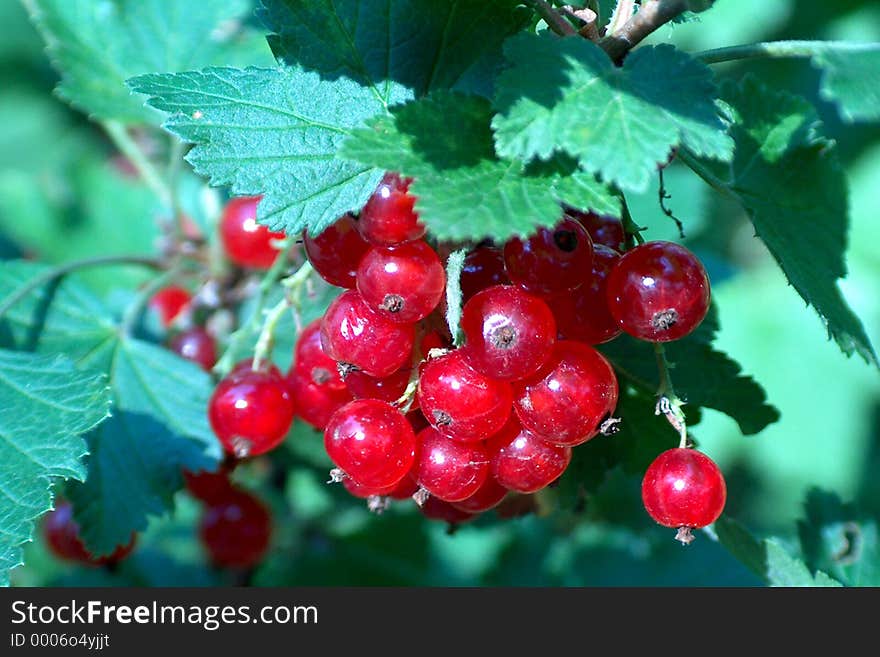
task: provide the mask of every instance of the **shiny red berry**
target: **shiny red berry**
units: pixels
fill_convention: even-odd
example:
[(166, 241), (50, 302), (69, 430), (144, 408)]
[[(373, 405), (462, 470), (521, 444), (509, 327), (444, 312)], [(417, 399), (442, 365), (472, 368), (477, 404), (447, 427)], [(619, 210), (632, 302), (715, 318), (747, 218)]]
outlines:
[(327, 453), (333, 462), (346, 474), (365, 486), (373, 488), (383, 488), (393, 486), (409, 473), (415, 461), (416, 447), (416, 437), (408, 420), (397, 409), (385, 402), (367, 399), (352, 401), (335, 412), (325, 429), (324, 442)]
[(706, 271), (696, 256), (683, 246), (670, 242), (656, 241), (643, 244), (625, 253), (607, 276), (607, 295), (610, 312), (624, 332), (643, 340), (657, 342), (676, 340), (692, 332), (703, 320), (708, 310), (710, 301), (710, 285)]
[(190, 292), (183, 288), (178, 286), (169, 286), (161, 289), (151, 298), (148, 305), (152, 309), (158, 314), (162, 322), (163, 326), (168, 327), (182, 312), (186, 310), (192, 299)]
[(592, 270), (592, 242), (585, 228), (576, 221), (566, 219), (551, 228), (540, 228), (534, 235), (524, 240), (516, 238), (509, 241), (504, 248), (504, 258), (508, 275), (513, 282), (528, 291), (540, 295), (549, 295), (575, 289), (588, 280)]
[(115, 564), (127, 557), (133, 550), (137, 539), (133, 533), (129, 544), (118, 546), (114, 552), (102, 557), (97, 557), (88, 551), (80, 536), (80, 529), (73, 516), (73, 509), (69, 502), (58, 500), (54, 509), (45, 516), (42, 526), (43, 535), (49, 549), (55, 556), (66, 561), (95, 566)]
[(460, 284), (463, 304), (479, 292), (487, 288), (497, 285), (509, 284), (510, 280), (507, 275), (502, 250), (492, 247), (486, 246), (475, 248), (466, 255), (460, 277)]
[(493, 286), (482, 291), (465, 304), (462, 313), (461, 326), (465, 336), (466, 346), (464, 350), (468, 363), (480, 373), (502, 380), (517, 380), (534, 373), (546, 362), (556, 341), (556, 322), (548, 305), (541, 299), (514, 286)]
[(265, 225), (257, 223), (257, 208), (262, 196), (232, 198), (225, 207), (220, 222), (220, 235), (227, 257), (235, 264), (242, 267), (261, 269), (269, 269), (279, 253), (271, 242), (285, 238), (284, 232), (271, 232)]
[(549, 443), (512, 420), (505, 428), (490, 440), (488, 448), (492, 454), (490, 458), (491, 473), (498, 483), (507, 489), (523, 493), (533, 493), (545, 487), (557, 479), (564, 472), (571, 460), (571, 448)]
[(180, 333), (172, 339), (170, 346), (172, 350), (183, 358), (198, 364), (206, 371), (211, 371), (217, 360), (216, 340), (203, 327), (194, 327)]
[(350, 368), (358, 369), (372, 376), (381, 377), (389, 376), (409, 362), (415, 339), (414, 325), (394, 322), (373, 311), (356, 290), (348, 290), (332, 302), (325, 313), (321, 326), (321, 342), (325, 353), (332, 358)]
[(369, 248), (369, 244), (362, 238), (356, 227), (356, 221), (351, 214), (346, 214), (316, 237), (305, 234), (303, 240), (306, 253), (316, 272), (325, 280), (333, 285), (346, 288), (354, 288), (356, 284), (356, 273), (359, 262)]
[(239, 458), (259, 455), (271, 450), (282, 442), (291, 426), (296, 409), (288, 384), (275, 366), (267, 365), (255, 372), (250, 366), (250, 360), (241, 363), (225, 378), (218, 384), (209, 402), (208, 414), (212, 428), (227, 452)]
[(674, 448), (661, 453), (651, 464), (645, 474), (642, 484), (642, 498), (646, 511), (659, 524), (670, 527), (701, 528), (713, 523), (722, 513), (726, 500), (726, 483), (718, 467), (707, 455), (693, 449), (685, 448)]
[(450, 502), (462, 501), (475, 493), (487, 479), (489, 468), (489, 455), (481, 443), (465, 443), (453, 440), (442, 435), (432, 427), (427, 427), (417, 436), (418, 448), (414, 472), (416, 479), (420, 486), (439, 499)]
[(622, 223), (618, 218), (589, 212), (567, 209), (566, 215), (580, 222), (587, 230), (590, 235), (594, 245), (603, 245), (619, 252), (623, 247), (625, 236)]
[(297, 416), (316, 429), (323, 430), (334, 412), (354, 398), (346, 388), (340, 389), (320, 383), (315, 383), (306, 370), (294, 367), (288, 375), (288, 381), (297, 411)]
[(321, 340), (321, 320), (318, 319), (306, 326), (298, 337), (294, 352), (294, 369), (303, 373), (307, 379), (316, 385), (328, 389), (341, 392), (346, 390), (346, 383), (340, 375), (336, 360), (325, 354)]
[(357, 289), (371, 308), (388, 319), (402, 323), (414, 323), (424, 318), (436, 308), (444, 294), (446, 281), (445, 271), (437, 253), (424, 240), (417, 240), (389, 248), (375, 247), (369, 250), (361, 260), (357, 272)]
[(261, 561), (269, 546), (272, 532), (272, 521), (270, 512), (260, 500), (248, 492), (240, 489), (231, 488), (220, 498), (212, 501), (205, 509), (199, 524), (199, 537), (208, 554), (210, 561), (217, 566), (243, 568), (254, 566)]
[(574, 446), (587, 441), (598, 433), (602, 422), (614, 411), (618, 398), (618, 383), (612, 367), (598, 351), (586, 344), (570, 341), (559, 341), (546, 366), (533, 376), (514, 385), (514, 410), (523, 426), (548, 441), (556, 444)]
[(358, 229), (366, 241), (377, 246), (392, 246), (421, 238), (426, 232), (424, 225), (420, 222), (414, 207), (416, 198), (407, 192), (413, 179), (402, 177), (395, 173), (386, 173), (376, 190), (364, 206), (357, 223)]
[(468, 365), (461, 350), (456, 350), (438, 358), (430, 360), (422, 366), (417, 393), (420, 409), (432, 426), (445, 436), (465, 442), (484, 440), (501, 429), (511, 414), (512, 390), (509, 383), (480, 374)]
[(404, 500), (409, 499), (418, 491), (419, 487), (414, 478), (409, 473), (399, 482), (393, 486), (381, 488), (375, 488), (364, 486), (350, 477), (345, 477), (342, 482), (346, 490), (353, 496), (361, 499), (365, 499), (376, 496), (387, 497), (398, 500)]
[(503, 500), (509, 491), (501, 485), (490, 474), (477, 491), (467, 498), (452, 505), (459, 509), (471, 513), (480, 513), (491, 509), (499, 505)]

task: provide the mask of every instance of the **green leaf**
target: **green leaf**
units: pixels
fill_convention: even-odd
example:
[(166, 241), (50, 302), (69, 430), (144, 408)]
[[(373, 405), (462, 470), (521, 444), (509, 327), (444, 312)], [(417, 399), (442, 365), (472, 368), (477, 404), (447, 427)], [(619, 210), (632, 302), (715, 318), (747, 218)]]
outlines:
[(520, 162), (502, 162), (495, 157), (490, 125), (491, 109), (489, 102), (481, 97), (440, 90), (425, 98), (392, 108), (389, 116), (380, 116), (370, 121), (367, 128), (355, 130), (342, 146), (341, 156), (382, 169), (395, 170), (416, 178), (411, 188), (422, 220), (437, 238), (453, 240), (478, 240), (488, 237), (503, 241), (513, 236), (529, 235), (539, 226), (552, 226), (560, 220), (560, 202), (617, 216), (620, 212), (619, 200), (589, 174), (578, 172), (561, 160), (529, 168)]
[(671, 149), (682, 144), (702, 156), (729, 161), (734, 147), (715, 108), (716, 91), (711, 72), (705, 65), (668, 45), (642, 47), (630, 53), (622, 67), (615, 67), (601, 48), (580, 37), (560, 39), (546, 32), (540, 35), (520, 35), (509, 39), (504, 50), (511, 66), (498, 77), (496, 100), (497, 117), (492, 121), (499, 155), (511, 159), (549, 158), (555, 153), (563, 152), (577, 158), (583, 168), (626, 190), (645, 191), (658, 164), (666, 161)]
[(880, 120), (880, 43), (858, 44), (826, 42), (816, 55), (812, 56), (812, 64), (823, 71), (820, 88), (820, 94), (823, 99), (836, 103), (843, 119), (849, 122)]
[(143, 99), (131, 96), (123, 81), (135, 75), (154, 71), (175, 72), (221, 63), (230, 65), (271, 64), (271, 57), (262, 39), (236, 22), (250, 10), (249, 0), (201, 0), (196, 3), (182, 3), (177, 0), (107, 0), (101, 3), (90, 0), (25, 0), (32, 18), (47, 43), (50, 57), (63, 76), (57, 90), (62, 97), (80, 110), (104, 120), (112, 119), (130, 123), (158, 123), (159, 115), (143, 107)]
[(272, 33), (267, 39), (279, 61), (313, 70), (330, 79), (348, 78), (367, 88), (387, 106), (405, 89), (408, 97), (424, 95), (435, 89), (452, 88), (489, 93), (490, 72), (501, 60), (501, 45), (505, 38), (524, 26), (530, 13), (513, 0), (324, 0), (261, 0), (264, 8), (258, 13)]
[(723, 95), (735, 122), (731, 132), (736, 142), (736, 156), (730, 168), (728, 179), (722, 179), (703, 164), (686, 155), (686, 162), (715, 187), (730, 194), (742, 203), (753, 223), (758, 237), (764, 242), (785, 273), (789, 281), (807, 303), (815, 308), (833, 338), (847, 355), (857, 352), (867, 361), (878, 364), (877, 356), (859, 319), (849, 307), (838, 288), (837, 280), (846, 276), (844, 257), (847, 245), (848, 213), (848, 191), (845, 176), (832, 142), (818, 135), (819, 123), (814, 109), (803, 99), (769, 89), (751, 76), (738, 84), (725, 84)]
[(98, 373), (77, 371), (70, 360), (60, 356), (46, 356), (0, 351), (0, 406), (4, 411), (0, 416), (0, 513), (0, 586), (9, 585), (8, 571), (21, 563), (21, 545), (31, 539), (36, 518), (51, 508), (50, 486), (55, 477), (83, 479), (86, 471), (80, 459), (87, 453), (86, 443), (80, 436), (102, 422), (109, 414), (109, 393), (104, 376)]
[(840, 587), (841, 583), (818, 570), (814, 576), (803, 562), (789, 554), (778, 542), (771, 540), (758, 541), (743, 527), (735, 521), (722, 517), (713, 525), (719, 541), (738, 559), (751, 570), (772, 586), (789, 587)]

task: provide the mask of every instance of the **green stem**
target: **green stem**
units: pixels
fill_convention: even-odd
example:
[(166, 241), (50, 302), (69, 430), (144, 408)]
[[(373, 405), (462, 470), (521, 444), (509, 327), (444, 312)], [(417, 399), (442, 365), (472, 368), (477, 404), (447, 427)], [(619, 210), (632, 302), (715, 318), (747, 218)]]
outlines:
[(107, 120), (100, 123), (103, 128), (114, 144), (128, 159), (148, 186), (156, 193), (164, 204), (171, 205), (172, 201), (172, 194), (168, 185), (159, 174), (156, 169), (130, 135), (123, 124), (112, 120)]
[(132, 255), (117, 255), (113, 256), (104, 256), (73, 261), (59, 265), (45, 271), (31, 280), (7, 298), (0, 306), (0, 318), (12, 307), (36, 289), (76, 270), (98, 266), (125, 265), (135, 265), (158, 269), (162, 268), (163, 264), (160, 259), (146, 256)]
[(285, 291), (284, 297), (267, 313), (258, 339), (255, 348), (255, 352), (252, 365), (253, 370), (259, 370), (263, 363), (269, 359), (274, 342), (274, 336), (279, 322), (286, 312), (291, 309), (297, 312), (301, 310), (303, 290), (309, 278), (314, 271), (310, 262), (306, 261), (295, 273), (279, 282)]
[(880, 50), (880, 43), (856, 43), (836, 41), (773, 41), (731, 46), (701, 51), (692, 55), (706, 64), (713, 64), (731, 61), (764, 57), (777, 58), (810, 58), (829, 50), (848, 52), (853, 53)]
[(169, 159), (167, 170), (167, 179), (170, 192), (170, 203), (174, 219), (174, 228), (178, 238), (182, 239), (184, 234), (183, 217), (183, 213), (180, 201), (179, 186), (179, 179), (182, 167), (184, 147), (184, 143), (172, 136), (170, 136)]
[(731, 192), (727, 183), (718, 177), (705, 166), (685, 148), (680, 148), (677, 153), (677, 158), (693, 170), (696, 174), (717, 191), (727, 196), (732, 196)]
[(646, 241), (641, 234), (642, 227), (638, 226), (633, 219), (628, 207), (626, 200), (622, 192), (619, 196), (621, 201), (622, 211), (622, 221), (626, 239), (625, 248), (628, 250), (636, 244), (642, 244)]
[(683, 448), (687, 446), (687, 428), (685, 415), (681, 408), (685, 403), (676, 395), (670, 373), (671, 367), (667, 359), (663, 343), (656, 342), (654, 348), (660, 380), (657, 392), (658, 401), (655, 410), (655, 414), (664, 415), (669, 423), (679, 434), (680, 438), (679, 447)]

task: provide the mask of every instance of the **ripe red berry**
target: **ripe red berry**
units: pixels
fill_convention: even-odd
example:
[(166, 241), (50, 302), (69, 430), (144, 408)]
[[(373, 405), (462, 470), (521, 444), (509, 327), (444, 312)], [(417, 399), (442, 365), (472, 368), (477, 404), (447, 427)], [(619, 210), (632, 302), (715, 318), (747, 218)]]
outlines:
[(621, 329), (610, 313), (607, 297), (607, 276), (620, 257), (619, 253), (601, 244), (594, 244), (592, 279), (573, 292), (551, 296), (546, 300), (556, 319), (559, 336), (564, 339), (575, 340), (589, 344), (600, 344), (608, 341), (621, 334)]
[(408, 421), (399, 411), (386, 402), (366, 399), (352, 401), (335, 412), (327, 425), (324, 435), (325, 448), (329, 457), (346, 474), (365, 486), (379, 489), (394, 486), (410, 471), (415, 460), (416, 438)]
[(354, 288), (356, 284), (356, 272), (360, 260), (369, 248), (369, 244), (362, 238), (356, 227), (356, 221), (351, 214), (346, 214), (316, 237), (304, 234), (303, 240), (306, 253), (316, 272), (325, 280), (333, 285), (346, 288)]
[(324, 353), (320, 335), (321, 327), (321, 319), (314, 321), (304, 328), (297, 341), (294, 352), (294, 369), (302, 373), (310, 381), (314, 384), (331, 390), (341, 392), (346, 390), (346, 384), (339, 373), (336, 361)]
[(357, 289), (371, 308), (388, 319), (402, 323), (414, 323), (424, 318), (436, 308), (445, 291), (446, 278), (442, 263), (434, 250), (422, 239), (390, 248), (376, 247), (369, 250), (361, 260), (357, 272)]
[(218, 566), (244, 568), (253, 566), (260, 562), (266, 552), (270, 542), (272, 530), (272, 522), (270, 512), (262, 502), (247, 491), (231, 487), (220, 499), (214, 500), (206, 507), (199, 524), (199, 535), (212, 563)]
[(674, 448), (661, 453), (651, 464), (645, 474), (642, 484), (642, 498), (646, 510), (657, 523), (669, 527), (701, 528), (714, 522), (722, 513), (726, 499), (726, 484), (718, 466), (707, 456), (693, 449), (685, 448)]
[(193, 472), (185, 470), (183, 472), (184, 483), (187, 490), (193, 497), (207, 503), (220, 499), (228, 494), (233, 485), (229, 476), (231, 468), (222, 464), (216, 472), (204, 471)]
[(488, 476), (481, 487), (469, 497), (452, 505), (459, 509), (471, 513), (480, 513), (491, 509), (499, 505), (508, 493), (509, 491), (498, 483), (492, 476)]
[(262, 196), (232, 198), (224, 208), (220, 224), (220, 235), (226, 253), (230, 260), (238, 266), (259, 269), (268, 269), (274, 262), (279, 252), (271, 243), (275, 240), (279, 240), (285, 237), (284, 233), (271, 231), (264, 225), (257, 223), (257, 208)]
[(351, 372), (346, 376), (345, 383), (349, 391), (354, 399), (376, 399), (391, 403), (395, 402), (402, 397), (408, 385), (412, 369), (406, 366), (387, 377), (377, 378), (358, 371)]
[(508, 275), (513, 282), (528, 291), (540, 295), (549, 295), (575, 289), (589, 279), (592, 269), (592, 243), (588, 233), (578, 222), (566, 219), (552, 228), (541, 228), (527, 240), (513, 239), (504, 246), (504, 258)]
[(495, 285), (502, 285), (510, 283), (505, 267), (503, 255), (500, 249), (486, 246), (475, 248), (466, 255), (460, 277), (460, 286), (462, 294), (462, 302), (465, 303), (480, 291)]
[(360, 215), (357, 226), (365, 241), (377, 246), (391, 246), (422, 238), (426, 232), (423, 224), (419, 222), (418, 215), (414, 210), (415, 197), (407, 193), (412, 179), (402, 177), (395, 173), (386, 173), (376, 190), (365, 205)]
[(168, 327), (187, 307), (192, 299), (190, 292), (183, 288), (178, 286), (167, 286), (158, 291), (149, 301), (149, 307), (158, 313), (164, 327)]
[(480, 373), (502, 380), (517, 380), (534, 373), (546, 362), (556, 341), (556, 322), (548, 305), (541, 299), (525, 292), (514, 286), (494, 286), (481, 291), (465, 304), (462, 312), (461, 325), (466, 341), (465, 355), (469, 364)]
[(212, 428), (227, 452), (239, 458), (263, 454), (281, 443), (291, 426), (296, 409), (288, 384), (275, 366), (267, 365), (257, 371), (250, 368), (250, 361), (243, 361), (218, 384), (209, 402), (208, 414)]
[(489, 455), (481, 443), (463, 443), (443, 436), (431, 427), (427, 427), (417, 437), (418, 449), (414, 471), (416, 479), (420, 486), (439, 499), (450, 502), (462, 501), (475, 493), (487, 479), (489, 467)]
[(446, 522), (450, 525), (455, 526), (462, 523), (467, 522), (475, 518), (477, 514), (468, 512), (458, 508), (452, 504), (431, 496), (429, 496), (419, 508), (422, 514), (427, 518)]
[(619, 218), (571, 209), (567, 209), (565, 214), (581, 223), (589, 233), (594, 245), (603, 245), (616, 251), (621, 251), (625, 239), (625, 235), (622, 223)]
[(183, 358), (200, 365), (204, 370), (210, 371), (217, 361), (216, 341), (203, 327), (194, 327), (180, 333), (172, 339), (170, 345), (172, 350)]
[(409, 499), (418, 491), (419, 487), (417, 483), (411, 474), (407, 474), (402, 480), (393, 486), (382, 488), (373, 488), (365, 486), (356, 481), (350, 477), (344, 478), (342, 482), (344, 487), (352, 496), (364, 499), (375, 496), (389, 497), (398, 500), (404, 500)]
[(624, 254), (608, 275), (607, 284), (607, 295), (610, 312), (622, 329), (629, 334), (640, 339), (656, 342), (676, 340), (690, 333), (702, 322), (709, 308), (710, 286), (706, 271), (694, 254), (684, 247), (671, 242), (656, 241), (642, 244)]
[(555, 444), (574, 446), (585, 442), (597, 434), (601, 424), (614, 410), (618, 397), (618, 384), (612, 367), (600, 353), (588, 345), (571, 341), (559, 341), (546, 366), (533, 376), (514, 385), (514, 411), (523, 426), (544, 439)]
[(341, 390), (325, 384), (315, 383), (306, 370), (294, 367), (287, 376), (290, 390), (296, 406), (298, 416), (311, 426), (317, 429), (323, 430), (334, 412), (354, 398), (345, 387)]
[(409, 362), (415, 339), (414, 325), (397, 323), (387, 319), (370, 308), (357, 291), (349, 290), (342, 294), (329, 305), (321, 324), (321, 342), (325, 353), (336, 361), (360, 370), (372, 376), (381, 377), (389, 376)]
[(480, 374), (468, 365), (461, 350), (456, 350), (438, 358), (433, 359), (424, 364), (421, 371), (417, 393), (420, 409), (434, 428), (447, 437), (466, 442), (484, 440), (501, 429), (510, 415), (512, 400), (512, 391), (510, 384)]
[(504, 429), (490, 440), (488, 447), (492, 454), (490, 458), (490, 471), (498, 483), (507, 489), (523, 493), (533, 493), (545, 487), (554, 481), (564, 472), (571, 460), (571, 448), (549, 443), (519, 425), (517, 421), (511, 420)]
[(133, 533), (129, 544), (118, 546), (114, 552), (102, 557), (97, 557), (88, 551), (81, 538), (79, 527), (73, 516), (73, 509), (69, 502), (58, 500), (54, 509), (46, 515), (42, 526), (44, 538), (49, 549), (57, 557), (64, 560), (87, 565), (108, 565), (117, 563), (129, 555), (134, 549), (136, 538)]

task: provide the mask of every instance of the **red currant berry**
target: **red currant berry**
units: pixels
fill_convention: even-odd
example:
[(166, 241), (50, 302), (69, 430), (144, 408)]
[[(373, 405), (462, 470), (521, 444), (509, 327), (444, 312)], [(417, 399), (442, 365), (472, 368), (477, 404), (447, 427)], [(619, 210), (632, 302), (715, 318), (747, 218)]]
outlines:
[(575, 446), (587, 441), (598, 433), (601, 424), (615, 408), (618, 398), (618, 384), (612, 367), (600, 353), (588, 345), (571, 341), (559, 341), (547, 364), (537, 374), (514, 385), (514, 411), (524, 427), (549, 442), (560, 445)]
[(262, 502), (249, 492), (231, 487), (221, 499), (214, 500), (206, 507), (199, 525), (199, 535), (212, 563), (218, 566), (244, 568), (253, 566), (260, 562), (266, 552), (270, 542), (272, 530), (272, 522), (270, 512)]
[(288, 384), (276, 367), (269, 365), (257, 371), (252, 370), (249, 360), (239, 364), (231, 373), (218, 384), (209, 402), (209, 418), (212, 428), (227, 452), (239, 458), (263, 454), (280, 444), (290, 429), (296, 409)]
[(216, 342), (213, 337), (203, 327), (194, 327), (175, 336), (170, 345), (172, 350), (183, 358), (200, 365), (204, 370), (210, 371), (217, 361)]
[(321, 327), (321, 319), (314, 321), (304, 328), (297, 341), (294, 353), (294, 369), (302, 373), (312, 383), (327, 389), (341, 392), (346, 390), (346, 384), (339, 373), (336, 361), (324, 353), (320, 335)]
[(321, 341), (325, 353), (336, 361), (379, 378), (391, 375), (409, 362), (415, 339), (414, 325), (397, 323), (387, 319), (370, 308), (357, 291), (349, 290), (342, 294), (330, 304), (321, 323)]
[(332, 461), (349, 476), (365, 486), (379, 489), (394, 486), (409, 472), (415, 462), (416, 438), (409, 422), (399, 411), (386, 402), (366, 399), (352, 401), (335, 412), (327, 425), (324, 435), (325, 448)]
[(419, 508), (422, 514), (429, 519), (443, 521), (453, 526), (469, 521), (475, 518), (477, 514), (471, 513), (458, 508), (449, 503), (434, 497), (428, 497)]
[(342, 481), (343, 486), (349, 494), (356, 498), (363, 499), (378, 496), (386, 496), (390, 494), (396, 486), (393, 486), (380, 488), (365, 486), (350, 477), (344, 477)]
[(347, 374), (345, 382), (349, 391), (354, 399), (376, 399), (390, 403), (394, 402), (402, 397), (407, 388), (412, 370), (408, 368), (402, 368), (388, 377), (378, 378), (370, 376), (362, 372), (354, 371)]
[(348, 390), (344, 388), (340, 390), (331, 386), (315, 383), (305, 370), (295, 368), (288, 374), (288, 382), (297, 410), (297, 416), (316, 429), (324, 430), (334, 412), (353, 399)]
[(564, 339), (575, 340), (589, 344), (600, 344), (608, 341), (621, 334), (621, 330), (609, 311), (607, 297), (607, 275), (620, 257), (617, 252), (598, 243), (594, 248), (593, 272), (591, 280), (573, 293), (556, 295), (548, 298), (547, 302), (556, 317), (559, 336)]
[(265, 225), (257, 223), (257, 208), (262, 196), (232, 198), (224, 208), (220, 224), (220, 235), (227, 255), (232, 262), (238, 266), (259, 269), (268, 269), (274, 262), (279, 252), (271, 242), (285, 238), (284, 232), (271, 232)]
[(556, 339), (556, 322), (548, 305), (541, 299), (525, 292), (514, 286), (493, 286), (482, 291), (465, 304), (462, 312), (461, 325), (466, 341), (465, 355), (469, 364), (480, 373), (502, 380), (516, 380), (534, 373), (544, 364), (552, 352)]
[[(652, 463), (646, 472), (642, 484), (642, 498), (646, 511), (658, 523), (666, 527), (701, 528), (713, 523), (722, 513), (726, 500), (726, 483), (718, 467), (708, 456), (693, 449), (685, 448), (674, 448), (661, 453)], [(685, 531), (678, 539), (687, 542), (692, 537)]]
[(346, 214), (316, 237), (305, 234), (303, 238), (306, 253), (316, 272), (325, 280), (333, 285), (346, 288), (354, 288), (356, 284), (356, 270), (361, 259), (369, 248), (369, 244), (363, 239), (357, 229), (354, 217), (350, 214)]
[(101, 557), (97, 557), (88, 551), (81, 539), (79, 527), (74, 518), (72, 505), (65, 501), (58, 501), (54, 510), (48, 513), (45, 518), (42, 526), (44, 538), (49, 549), (57, 557), (63, 560), (88, 565), (109, 565), (117, 563), (129, 555), (135, 547), (136, 537), (133, 533), (129, 544), (118, 546), (112, 554)]
[(402, 177), (395, 173), (386, 173), (375, 192), (363, 207), (358, 223), (358, 229), (366, 241), (377, 246), (391, 246), (418, 239), (424, 236), (426, 227), (418, 221), (418, 215), (414, 210), (415, 197), (407, 193), (412, 179)]
[(193, 472), (185, 470), (183, 472), (184, 483), (187, 490), (192, 496), (206, 503), (210, 503), (227, 495), (233, 486), (229, 476), (231, 468), (222, 464), (216, 472), (204, 471)]
[(468, 498), (459, 502), (452, 504), (459, 509), (471, 513), (480, 513), (491, 509), (499, 505), (508, 493), (508, 490), (499, 484), (492, 476), (488, 476), (482, 486)]
[(420, 486), (439, 499), (450, 502), (462, 501), (475, 493), (485, 481), (488, 475), (489, 463), (488, 454), (483, 446), (477, 443), (464, 443), (446, 438), (430, 426), (417, 435), (418, 449), (414, 473)]
[(616, 251), (621, 251), (625, 239), (623, 226), (620, 220), (614, 217), (588, 212), (584, 212), (572, 209), (567, 209), (565, 214), (581, 223), (589, 233), (594, 245), (603, 245)]
[(431, 424), (444, 436), (466, 442), (484, 440), (501, 429), (511, 414), (512, 390), (509, 383), (491, 378), (478, 373), (468, 365), (461, 350), (456, 350), (438, 358), (433, 359), (424, 364), (421, 370), (417, 394), (421, 411)]
[(592, 269), (592, 243), (586, 229), (576, 221), (566, 219), (552, 228), (541, 228), (527, 240), (513, 239), (504, 246), (504, 258), (508, 275), (513, 282), (534, 294), (549, 295), (575, 289), (589, 279)]
[(390, 248), (371, 248), (361, 260), (357, 273), (357, 288), (365, 300), (376, 312), (393, 321), (403, 323), (414, 323), (424, 318), (436, 308), (444, 294), (446, 278), (442, 263), (434, 250), (422, 239)]
[(709, 308), (710, 286), (706, 271), (694, 254), (684, 247), (671, 242), (656, 241), (645, 243), (624, 254), (608, 275), (607, 284), (607, 296), (610, 312), (622, 329), (630, 335), (646, 341), (661, 342), (676, 340), (690, 333), (702, 322)]
[(462, 302), (465, 303), (480, 291), (496, 285), (502, 285), (510, 283), (505, 267), (503, 254), (499, 249), (487, 246), (475, 248), (466, 255), (460, 277), (460, 286), (462, 294)]
[(549, 443), (519, 425), (520, 424), (513, 419), (506, 427), (489, 441), (488, 448), (492, 454), (490, 461), (491, 473), (499, 484), (507, 489), (523, 493), (533, 493), (551, 484), (564, 472), (571, 460), (571, 448)]
[(188, 306), (192, 300), (192, 296), (186, 289), (176, 286), (168, 286), (158, 291), (150, 300), (148, 306), (158, 314), (164, 327), (168, 327)]

